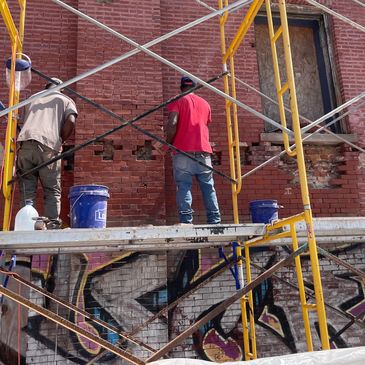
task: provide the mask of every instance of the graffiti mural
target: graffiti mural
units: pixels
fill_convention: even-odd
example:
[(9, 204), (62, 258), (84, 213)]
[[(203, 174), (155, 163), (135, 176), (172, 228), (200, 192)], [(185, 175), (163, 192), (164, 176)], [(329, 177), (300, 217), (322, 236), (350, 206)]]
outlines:
[[(224, 311), (199, 329), (198, 331), (193, 334), (194, 345), (201, 358), (206, 360), (218, 362), (230, 361), (239, 361), (243, 359), (243, 354), (241, 344), (243, 340), (241, 332), (237, 330), (237, 325), (230, 331), (226, 333), (222, 327), (222, 321), (225, 311)], [(221, 303), (218, 303), (205, 311), (197, 318), (197, 321), (204, 316), (211, 310)]]
[[(193, 336), (195, 347), (201, 358), (208, 360), (217, 362), (236, 361), (243, 360), (243, 338), (241, 330), (241, 317), (239, 313), (235, 326), (229, 332), (225, 332), (222, 327), (221, 322), (224, 316), (224, 312), (199, 329)], [(296, 347), (289, 323), (283, 309), (274, 303), (272, 279), (268, 279), (253, 290), (255, 323), (268, 330), (283, 341), (292, 352), (296, 352)], [(272, 266), (276, 261), (276, 255), (272, 255), (265, 266), (265, 270)], [(219, 302), (201, 314), (196, 320), (198, 320), (215, 307)], [(193, 269), (194, 266), (182, 265), (182, 268), (187, 267)], [(188, 277), (185, 273), (181, 276)], [(202, 277), (209, 274), (206, 272)], [(253, 310), (248, 307), (248, 311)]]
[[(131, 333), (138, 328), (137, 338), (158, 348), (197, 321), (235, 291), (235, 282), (228, 270), (222, 275), (210, 278), (224, 266), (224, 262), (219, 258), (217, 250), (188, 250), (171, 253), (172, 256), (143, 253), (93, 254), (33, 257), (32, 265), (33, 281), (100, 319), (109, 323), (121, 330)], [(253, 311), (257, 331), (261, 337), (261, 342), (273, 343), (290, 353), (306, 350), (302, 330), (300, 307), (298, 296), (294, 289), (289, 289), (297, 303), (292, 305), (280, 292), (285, 286), (274, 278), (269, 278), (253, 290), (254, 306)], [(242, 360), (244, 356), (240, 307), (239, 303), (235, 303), (199, 329), (175, 351), (170, 356), (196, 357), (217, 362)], [(24, 329), (29, 336), (28, 349), (27, 364), (41, 363), (41, 354), (49, 356), (56, 353), (60, 364), (67, 363), (85, 364), (102, 350), (99, 346), (89, 342), (84, 338), (62, 330), (55, 336), (54, 324), (31, 312), (28, 318), (28, 324)], [(329, 272), (325, 274), (336, 280), (338, 287), (337, 308), (364, 321), (364, 282), (344, 270), (334, 275)], [(138, 356), (147, 357), (148, 353), (129, 342), (123, 342), (118, 335), (102, 328), (81, 315), (65, 313), (66, 317), (82, 328), (92, 332)], [(332, 348), (352, 346), (349, 334), (361, 332), (355, 324), (346, 328), (348, 320), (339, 318), (327, 311), (329, 332)], [(253, 254), (253, 259), (266, 269), (275, 264), (279, 258), (276, 251), (266, 251)], [(177, 305), (148, 325), (143, 324), (167, 305), (176, 302)], [(120, 361), (106, 352), (100, 362), (116, 364)], [(55, 304), (36, 297), (32, 299), (53, 310)], [(294, 272), (287, 270), (288, 280), (295, 280)], [(306, 286), (312, 290), (311, 282), (306, 280)], [(260, 356), (269, 356), (271, 352), (263, 352)], [(31, 353), (32, 348), (43, 349)], [(346, 291), (341, 289), (348, 283)], [(184, 294), (188, 297), (179, 300)], [(297, 312), (292, 314), (293, 307)]]
[(352, 281), (356, 284), (358, 292), (357, 295), (341, 304), (340, 307), (342, 310), (363, 321), (365, 320), (365, 284), (364, 280), (359, 277), (354, 275), (355, 274), (350, 274), (346, 273), (341, 275), (335, 275), (339, 278)]
[[(345, 348), (349, 347), (342, 337), (338, 334), (338, 332), (334, 326), (329, 323), (327, 324), (328, 328), (328, 332), (330, 343), (330, 348), (332, 349), (341, 348)], [(320, 334), (319, 327), (319, 323), (315, 321), (315, 327), (318, 338), (319, 338)]]
[[(105, 254), (95, 254), (73, 255), (70, 265), (77, 269), (69, 274), (69, 280), (74, 283), (69, 296), (70, 302), (79, 308), (86, 311), (95, 317), (115, 327), (123, 332), (125, 329), (120, 319), (115, 317), (110, 308), (114, 307), (100, 302), (100, 295), (105, 298), (105, 293), (96, 287), (95, 283), (121, 271), (123, 267), (129, 266), (132, 278), (137, 266), (142, 263), (141, 256), (147, 257), (138, 253), (129, 252), (121, 255)], [(89, 341), (83, 337), (70, 332), (69, 338), (72, 348), (58, 345), (59, 340), (45, 334), (46, 328), (44, 324), (46, 320), (37, 314), (29, 317), (28, 326), (26, 330), (28, 334), (49, 349), (57, 348), (57, 353), (68, 360), (80, 364), (86, 363), (90, 359), (99, 354), (102, 349), (99, 345)], [(38, 280), (41, 286), (60, 295), (54, 286), (47, 285), (51, 278), (64, 274), (57, 272), (57, 257), (41, 256), (33, 259), (33, 279)], [(80, 327), (96, 335), (100, 336), (113, 344), (117, 344), (123, 348), (127, 348), (127, 343), (123, 342), (116, 333), (90, 321), (81, 314), (70, 311), (68, 319)], [(158, 300), (150, 303), (148, 313), (153, 312), (159, 307), (164, 307), (167, 302), (166, 286)], [(143, 300), (143, 296), (138, 294), (134, 299), (129, 292), (124, 301), (132, 303)], [(116, 356), (107, 352), (100, 361), (110, 361)], [(139, 307), (131, 316), (135, 318), (141, 317)], [(160, 285), (158, 285), (154, 293), (158, 293)], [(103, 289), (107, 289), (104, 280)], [(43, 306), (50, 306), (45, 301)], [(155, 288), (152, 284), (148, 288)]]
[[(80, 309), (85, 310), (96, 317), (122, 330), (118, 324), (108, 312), (108, 311), (99, 305), (90, 292), (90, 281), (93, 275), (98, 272), (114, 263), (120, 263), (125, 259), (126, 255), (115, 257), (109, 254), (92, 254), (90, 255), (79, 255), (80, 268), (73, 293), (70, 302)], [(40, 256), (34, 256), (32, 262), (32, 267), (33, 277), (41, 279), (41, 286), (50, 292), (54, 293), (55, 287), (55, 278), (57, 274), (57, 256), (52, 256), (42, 255)], [(89, 323), (85, 316), (75, 313), (71, 311), (68, 319), (85, 330), (108, 340), (114, 344), (119, 340), (119, 336), (95, 324)], [(57, 346), (50, 336), (42, 336), (42, 326), (43, 316), (35, 315), (29, 318), (27, 333), (35, 338), (47, 347), (51, 349)], [(101, 351), (101, 347), (89, 341), (83, 337), (70, 332), (70, 337), (73, 344), (75, 344), (75, 350), (83, 357), (90, 358), (96, 355)], [(61, 354), (69, 360), (78, 363), (84, 363), (84, 361), (78, 357), (58, 346), (57, 353)], [(49, 308), (50, 306), (49, 299), (45, 298), (44, 307)], [(106, 360), (113, 356), (107, 355)]]
[[(93, 295), (91, 288), (92, 282), (94, 276), (103, 275), (103, 271), (114, 264), (116, 270), (120, 264), (126, 263), (126, 259), (131, 259), (133, 255), (131, 252), (120, 256), (113, 257), (109, 254), (85, 254), (79, 256), (80, 264), (80, 270), (76, 282), (75, 289), (72, 296), (72, 303), (80, 309), (88, 312), (97, 318), (116, 327), (122, 331), (123, 329), (106, 308), (100, 305)], [(69, 319), (81, 328), (87, 331), (103, 338), (115, 345), (120, 340), (119, 336), (113, 332), (89, 321), (85, 316), (79, 313), (71, 312)], [(72, 332), (71, 335), (74, 344), (79, 344), (78, 350), (81, 355), (87, 358), (98, 355), (102, 349), (100, 345), (94, 343), (79, 335)], [(107, 360), (115, 356), (110, 353), (102, 359)]]

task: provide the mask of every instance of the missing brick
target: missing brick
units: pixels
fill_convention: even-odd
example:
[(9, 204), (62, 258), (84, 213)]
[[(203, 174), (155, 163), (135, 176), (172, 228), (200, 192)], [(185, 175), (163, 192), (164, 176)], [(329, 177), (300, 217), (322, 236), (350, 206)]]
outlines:
[(131, 153), (136, 156), (136, 160), (154, 160), (156, 159), (154, 155), (153, 157), (152, 151), (153, 151), (152, 141), (150, 140), (146, 140), (143, 146), (137, 146), (136, 150)]
[(250, 165), (250, 158), (249, 160), (250, 153), (249, 146), (245, 145), (246, 146), (241, 146), (240, 151), (240, 157), (241, 165)]
[(114, 151), (117, 150), (122, 150), (124, 146), (120, 145), (114, 145), (114, 141), (112, 140), (103, 140), (101, 141), (95, 142), (94, 145), (101, 145), (103, 149), (99, 150), (99, 149), (94, 151), (94, 155), (97, 156), (101, 156), (103, 160), (114, 160)]
[[(330, 146), (305, 146), (306, 167), (308, 184), (313, 189), (334, 189), (341, 186), (341, 173), (339, 166), (343, 165), (343, 159), (340, 147)], [(300, 180), (296, 160), (285, 155), (281, 159), (281, 169), (291, 174), (292, 176), (291, 184), (298, 185)]]

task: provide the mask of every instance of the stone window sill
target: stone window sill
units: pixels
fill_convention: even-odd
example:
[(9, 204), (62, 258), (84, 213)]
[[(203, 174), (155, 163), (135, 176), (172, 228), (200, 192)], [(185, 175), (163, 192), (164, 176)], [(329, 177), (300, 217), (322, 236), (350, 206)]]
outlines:
[[(304, 144), (321, 145), (337, 145), (345, 142), (330, 134), (321, 134), (317, 133), (303, 142)], [(270, 142), (276, 144), (283, 144), (283, 140), (282, 133), (261, 133), (261, 141), (266, 142)], [(355, 143), (358, 142), (358, 138), (357, 134), (336, 134), (339, 136), (349, 142)], [(289, 137), (290, 144), (295, 143), (294, 137)], [(304, 138), (309, 135), (305, 134), (301, 136)]]

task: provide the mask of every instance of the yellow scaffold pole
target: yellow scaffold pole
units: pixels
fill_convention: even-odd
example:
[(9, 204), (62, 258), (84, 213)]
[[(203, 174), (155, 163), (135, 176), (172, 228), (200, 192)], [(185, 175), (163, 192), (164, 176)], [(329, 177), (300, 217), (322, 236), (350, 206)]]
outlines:
[[(235, 70), (234, 55), (252, 23), (264, 0), (254, 0), (247, 12), (230, 45), (226, 49), (225, 30), (225, 23), (227, 22), (228, 12), (226, 12), (221, 16), (220, 21), (221, 48), (223, 69), (227, 72), (227, 63), (229, 60), (229, 75), (224, 76), (224, 90), (226, 94), (231, 95), (236, 99)], [(229, 153), (231, 178), (236, 180), (236, 184), (232, 183), (232, 194), (233, 216), (235, 225), (239, 223), (238, 202), (238, 196), (242, 188), (240, 151), (239, 130), (237, 112), (237, 105), (227, 100), (225, 105), (228, 142), (228, 149)], [(249, 293), (241, 298), (241, 310), (243, 334), (244, 352), (245, 360), (255, 359), (257, 357), (255, 328), (254, 317), (254, 307), (252, 290), (248, 292)], [(236, 251), (238, 259), (237, 263), (240, 286), (244, 286), (242, 251), (241, 246), (237, 244)], [(250, 266), (249, 247), (245, 248), (246, 268), (246, 278), (248, 284), (252, 281)], [(229, 5), (227, 0), (219, 0), (218, 4), (220, 9)], [(228, 77), (231, 76), (231, 84), (229, 85)]]
[[(283, 97), (284, 93), (289, 92), (290, 96), (290, 106), (292, 117), (292, 123), (294, 134), (296, 147), (295, 151), (290, 150), (287, 133), (283, 133), (285, 148), (288, 155), (292, 156), (296, 155), (299, 175), (301, 194), (304, 211), (304, 220), (306, 224), (311, 267), (315, 294), (316, 304), (312, 305), (307, 304), (302, 292), (300, 296), (303, 312), (303, 317), (308, 351), (312, 351), (313, 349), (308, 310), (314, 310), (317, 312), (322, 349), (326, 350), (330, 348), (322, 287), (321, 280), (316, 241), (313, 226), (313, 222), (304, 155), (296, 92), (289, 34), (288, 23), (285, 0), (279, 0), (280, 24), (275, 33), (274, 31), (270, 0), (266, 0), (266, 7), (267, 13), (271, 47), (272, 49), (276, 89), (282, 125), (286, 126), (285, 112), (283, 105)], [(276, 48), (276, 43), (281, 36), (283, 42), (287, 81), (283, 86), (281, 83)], [(303, 280), (301, 269), (300, 258), (296, 262), (296, 267), (299, 281)], [(291, 224), (291, 233), (294, 248), (296, 247), (297, 241), (295, 227)], [(298, 286), (303, 290), (301, 282)]]
[[(4, 197), (4, 202), (3, 231), (8, 231), (10, 228), (11, 210), (13, 187), (9, 182), (12, 178), (14, 173), (14, 166), (16, 151), (16, 132), (18, 111), (17, 110), (8, 113), (8, 120), (6, 132), (4, 151), (4, 163), (2, 189)], [(19, 91), (16, 90), (15, 83), (15, 62), (17, 57), (21, 57), (25, 20), (26, 0), (19, 0), (20, 12), (19, 31), (17, 30), (12, 17), (6, 0), (0, 0), (0, 11), (11, 39), (12, 58), (10, 74), (9, 101), (7, 106), (11, 107), (19, 102)]]
[[(274, 235), (277, 239), (281, 237), (291, 237), (294, 249), (297, 245), (296, 229), (294, 223), (299, 220), (304, 220), (306, 224), (313, 281), (315, 292), (316, 304), (308, 304), (303, 294), (304, 286), (300, 258), (296, 259), (296, 268), (300, 290), (300, 296), (303, 312), (303, 317), (308, 351), (312, 351), (313, 347), (309, 317), (309, 310), (316, 310), (318, 317), (320, 336), (323, 349), (329, 349), (329, 341), (323, 295), (320, 276), (316, 242), (313, 227), (313, 222), (305, 164), (303, 145), (301, 134), (294, 76), (290, 45), (288, 24), (285, 0), (279, 0), (279, 7), (281, 24), (275, 32), (273, 23), (270, 0), (266, 0), (266, 6), (273, 59), (275, 82), (282, 127), (287, 127), (283, 97), (285, 93), (290, 92), (290, 104), (292, 115), (292, 122), (296, 145), (295, 151), (290, 149), (288, 136), (286, 132), (283, 133), (285, 151), (289, 156), (296, 157), (298, 166), (302, 199), (304, 210), (302, 214), (288, 218), (288, 222), (291, 228), (289, 232), (285, 232)], [(231, 81), (231, 88), (228, 81), (228, 75), (224, 79), (224, 88), (226, 93), (236, 98), (236, 93), (234, 69), (234, 55), (257, 14), (265, 0), (254, 0), (249, 8), (230, 45), (226, 49), (225, 36), (225, 26), (228, 16), (228, 12), (224, 13), (220, 19), (221, 46), (223, 69), (227, 71), (227, 62), (229, 62)], [(237, 180), (237, 184), (232, 184), (232, 195), (234, 223), (239, 223), (237, 198), (241, 188), (242, 182), (239, 178), (240, 165), (237, 111), (230, 101), (226, 100), (226, 117), (231, 178)], [(257, 358), (255, 332), (253, 300), (252, 291), (241, 299), (241, 305), (244, 347), (245, 351), (245, 360)], [(286, 81), (282, 86), (281, 82), (276, 42), (282, 38), (284, 46), (284, 54), (286, 69)], [(246, 275), (247, 284), (252, 281), (250, 266), (250, 244), (245, 245)], [(238, 264), (240, 276), (240, 282), (243, 286), (243, 262), (239, 259)], [(228, 0), (218, 0), (220, 10), (228, 4)], [(241, 258), (241, 246), (237, 247), (237, 256)], [(272, 239), (266, 234), (263, 241)]]

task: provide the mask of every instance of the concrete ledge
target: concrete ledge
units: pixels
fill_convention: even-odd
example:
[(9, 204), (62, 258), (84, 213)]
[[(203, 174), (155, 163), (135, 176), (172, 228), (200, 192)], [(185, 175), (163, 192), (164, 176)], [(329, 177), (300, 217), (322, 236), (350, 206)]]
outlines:
[(227, 225), (187, 225), (131, 227), (96, 229), (73, 229), (38, 231), (22, 231), (0, 232), (0, 248), (12, 253), (31, 251), (33, 253), (46, 253), (83, 252), (112, 251), (127, 250), (140, 251), (162, 249), (168, 250), (175, 249), (192, 249), (204, 247), (225, 245), (235, 240), (245, 240), (250, 236), (260, 236), (265, 232), (264, 224), (251, 224)]
[[(227, 246), (231, 241), (244, 241), (250, 238), (262, 236), (265, 231), (265, 224), (249, 224), (207, 225), (186, 225), (130, 227), (98, 229), (72, 229), (22, 232), (18, 231), (0, 232), (0, 248), (10, 253), (23, 254), (45, 254), (90, 252), (137, 251), (187, 249)], [(337, 217), (333, 218), (314, 218), (314, 230), (318, 243), (365, 243), (365, 217)], [(304, 222), (298, 222), (297, 227), (299, 242), (306, 242), (306, 228)], [(278, 241), (268, 242), (266, 246), (290, 244), (290, 240), (282, 239)]]
[[(303, 142), (304, 144), (325, 145), (335, 145), (345, 143), (339, 139), (332, 135), (327, 133), (323, 134), (316, 133), (312, 136)], [(261, 133), (261, 141), (272, 142), (272, 143), (283, 144), (283, 140), (282, 133)], [(349, 142), (355, 143), (358, 142), (358, 136), (355, 134), (336, 134), (340, 137), (344, 139)], [(291, 144), (295, 143), (294, 137), (289, 136), (290, 145)], [(304, 138), (310, 134), (305, 133), (302, 137)]]

